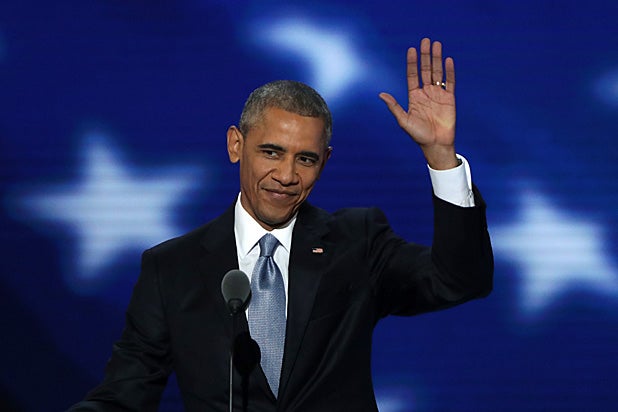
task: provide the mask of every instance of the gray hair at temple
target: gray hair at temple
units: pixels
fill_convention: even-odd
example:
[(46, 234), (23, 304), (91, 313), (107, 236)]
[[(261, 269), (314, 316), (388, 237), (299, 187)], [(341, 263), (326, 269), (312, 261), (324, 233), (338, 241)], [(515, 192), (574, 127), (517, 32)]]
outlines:
[(266, 108), (277, 108), (303, 116), (321, 118), (324, 123), (324, 136), (327, 147), (332, 135), (332, 117), (329, 109), (326, 103), (319, 93), (309, 86), (301, 82), (289, 80), (278, 80), (266, 84), (254, 90), (250, 95), (245, 103), (241, 116), (239, 124), (239, 129), (244, 135), (262, 119)]

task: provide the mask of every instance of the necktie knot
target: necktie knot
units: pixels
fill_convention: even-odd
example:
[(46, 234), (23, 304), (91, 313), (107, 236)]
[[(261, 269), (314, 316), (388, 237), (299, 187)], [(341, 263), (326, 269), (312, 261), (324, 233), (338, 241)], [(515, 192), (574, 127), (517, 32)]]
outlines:
[(279, 244), (279, 242), (277, 238), (271, 234), (267, 233), (259, 240), (260, 252), (260, 257), (264, 256), (269, 257), (273, 256), (275, 250)]

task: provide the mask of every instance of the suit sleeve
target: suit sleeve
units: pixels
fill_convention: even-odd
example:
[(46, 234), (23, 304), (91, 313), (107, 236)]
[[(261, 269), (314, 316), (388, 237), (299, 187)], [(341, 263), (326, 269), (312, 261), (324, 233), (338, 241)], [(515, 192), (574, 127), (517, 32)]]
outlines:
[(486, 206), (478, 190), (474, 186), (475, 207), (459, 207), (433, 196), (434, 214), (434, 233), (432, 246), (428, 247), (407, 242), (395, 235), (381, 212), (376, 213), (368, 218), (371, 222), (368, 226), (370, 232), (368, 249), (376, 280), (378, 311), (380, 318), (389, 314), (402, 315), (410, 315), (447, 308), (470, 300), (488, 295), (493, 288), (493, 255), (487, 227), (485, 211)]
[(160, 291), (160, 281), (156, 267), (156, 259), (152, 252), (146, 250), (142, 257), (142, 270), (130, 301), (126, 315), (126, 324), (121, 337), (114, 345), (112, 355), (106, 367), (104, 382), (87, 394), (83, 401), (73, 406), (69, 411), (156, 411), (171, 370), (171, 359), (169, 345), (169, 336), (164, 313), (164, 304)]

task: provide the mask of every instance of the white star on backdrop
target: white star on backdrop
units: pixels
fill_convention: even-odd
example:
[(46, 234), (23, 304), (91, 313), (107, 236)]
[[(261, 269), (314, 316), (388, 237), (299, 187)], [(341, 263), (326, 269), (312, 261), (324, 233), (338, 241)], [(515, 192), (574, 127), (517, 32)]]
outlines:
[(327, 30), (301, 20), (291, 18), (275, 22), (269, 22), (259, 21), (263, 38), (280, 49), (296, 52), (310, 65), (313, 78), (311, 84), (317, 89), (327, 102), (331, 103), (341, 96), (344, 91), (353, 84), (363, 79), (367, 74), (366, 59), (359, 58), (347, 35), (335, 29)]
[(35, 194), (23, 197), (25, 205), (36, 216), (45, 220), (58, 221), (70, 226), (77, 237), (77, 278), (83, 282), (103, 275), (101, 269), (119, 255), (131, 248), (144, 249), (171, 237), (179, 235), (181, 231), (174, 223), (172, 210), (183, 193), (197, 185), (200, 170), (194, 167), (181, 166), (159, 170), (137, 170), (119, 161), (120, 153), (112, 151), (104, 136), (93, 134), (86, 137), (86, 146), (84, 152), (83, 177), (79, 183), (51, 185)]
[(416, 403), (411, 388), (407, 387), (402, 387), (399, 385), (394, 385), (390, 387), (381, 387), (376, 389), (376, 401), (380, 412), (407, 412), (416, 409), (414, 406)]
[(593, 87), (598, 99), (607, 104), (614, 107), (618, 106), (618, 68), (614, 68), (613, 70), (608, 71), (604, 74), (599, 75), (594, 82)]
[(563, 297), (568, 291), (584, 291), (603, 296), (618, 298), (618, 271), (612, 263), (608, 252), (604, 248), (604, 233), (601, 225), (582, 217), (570, 215), (553, 207), (547, 199), (537, 193), (532, 192), (523, 194), (521, 214), (517, 221), (490, 229), (494, 249), (504, 259), (514, 261), (519, 267), (522, 274), (521, 307), (524, 313), (528, 315), (536, 314)]

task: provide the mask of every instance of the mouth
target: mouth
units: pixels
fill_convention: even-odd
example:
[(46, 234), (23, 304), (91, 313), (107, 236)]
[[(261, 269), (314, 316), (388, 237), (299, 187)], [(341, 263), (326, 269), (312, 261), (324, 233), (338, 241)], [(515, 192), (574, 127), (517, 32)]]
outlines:
[(298, 194), (294, 191), (289, 191), (277, 189), (273, 189), (265, 188), (263, 190), (272, 198), (278, 200), (287, 200), (291, 198), (296, 197)]

